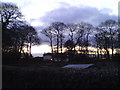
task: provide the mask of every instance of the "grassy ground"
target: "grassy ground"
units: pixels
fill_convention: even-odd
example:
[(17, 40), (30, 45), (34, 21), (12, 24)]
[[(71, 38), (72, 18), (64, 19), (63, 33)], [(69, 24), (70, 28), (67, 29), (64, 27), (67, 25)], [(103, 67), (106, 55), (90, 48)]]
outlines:
[(98, 61), (90, 62), (88, 63), (93, 63), (95, 64), (91, 67), (84, 69), (80, 70), (70, 69), (66, 69), (60, 68), (63, 66), (67, 64), (68, 63), (39, 63), (23, 65), (13, 66), (6, 66), (8, 65), (3, 66), (3, 81), (2, 86), (3, 84), (3, 89), (6, 88), (118, 88), (120, 87), (119, 82), (120, 84), (120, 74), (119, 76), (120, 70), (120, 64), (111, 60), (110, 61), (106, 60), (102, 60)]

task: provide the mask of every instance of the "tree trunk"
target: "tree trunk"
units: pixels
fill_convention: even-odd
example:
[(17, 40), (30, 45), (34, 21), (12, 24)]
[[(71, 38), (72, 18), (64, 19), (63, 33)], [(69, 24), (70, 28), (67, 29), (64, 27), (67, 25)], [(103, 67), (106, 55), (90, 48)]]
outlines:
[(61, 38), (61, 44), (60, 46), (61, 50), (61, 54), (62, 52), (62, 40)]
[(87, 37), (86, 48), (86, 54), (88, 54), (88, 38), (89, 34), (87, 34), (86, 39)]
[(52, 41), (52, 37), (50, 40), (51, 52), (52, 54), (53, 52), (53, 48)]
[(30, 37), (29, 41), (30, 39), (30, 44), (29, 49), (30, 47), (29, 54), (31, 57), (31, 48), (32, 42), (32, 38)]
[(27, 54), (29, 52), (28, 48), (29, 46), (27, 43)]
[(112, 58), (114, 54), (113, 51), (114, 53), (113, 41), (112, 36), (111, 38), (111, 45), (112, 53)]
[(62, 49), (63, 42), (63, 36), (64, 35), (60, 34), (60, 50), (62, 54), (62, 52), (63, 47)]
[(57, 35), (57, 53), (59, 53), (59, 35)]
[(23, 47), (23, 42), (24, 44), (23, 40), (20, 46), (20, 53), (22, 53)]
[(107, 59), (110, 59), (109, 52), (106, 48), (107, 55)]
[(30, 52), (29, 53), (31, 57), (31, 45), (32, 43), (30, 41)]
[(114, 50), (113, 45), (112, 47), (112, 57), (114, 56), (114, 52), (113, 54)]
[(99, 49), (97, 48), (98, 60), (99, 58)]
[(100, 57), (102, 60), (102, 49), (100, 49)]

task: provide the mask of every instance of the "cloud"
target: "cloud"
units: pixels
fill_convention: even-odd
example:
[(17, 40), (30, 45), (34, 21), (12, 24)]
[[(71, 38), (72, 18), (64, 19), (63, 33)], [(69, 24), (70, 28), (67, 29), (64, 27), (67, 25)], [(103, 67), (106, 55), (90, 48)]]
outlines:
[[(64, 6), (46, 13), (44, 17), (43, 15), (42, 19), (41, 17), (39, 21), (41, 21), (42, 22), (44, 26), (43, 27), (47, 26), (46, 27), (50, 24), (50, 23), (59, 21), (62, 22), (67, 23), (65, 24), (70, 23), (75, 23), (86, 22), (92, 24), (93, 26), (97, 26), (102, 22), (103, 22), (108, 19), (112, 19), (117, 21), (117, 19), (118, 17), (114, 15), (110, 15), (112, 11), (111, 9), (105, 8), (100, 10), (96, 8), (92, 7), (84, 6), (83, 5), (78, 7), (72, 6), (71, 6), (68, 4), (62, 3), (62, 6)], [(43, 40), (48, 40), (45, 36), (40, 34), (40, 36), (41, 36)], [(42, 30), (41, 28), (40, 32)]]
[(74, 23), (87, 22), (95, 26), (99, 25), (100, 23), (106, 21), (104, 20), (110, 19), (117, 20), (117, 16), (113, 15), (110, 15), (112, 11), (111, 9), (105, 8), (101, 10), (98, 10), (97, 8), (85, 6), (81, 6), (77, 7), (68, 5), (69, 4), (61, 3), (64, 4), (63, 7), (56, 9), (46, 13), (45, 16), (41, 17), (40, 20), (41, 21), (43, 22), (41, 23), (45, 23), (47, 24), (58, 21), (66, 23)]
[[(112, 10), (107, 8), (101, 9), (100, 9), (93, 7), (86, 6), (82, 5), (78, 6), (72, 6), (64, 2), (61, 2), (60, 5), (61, 5), (60, 7), (45, 13), (46, 14), (38, 19), (37, 17), (30, 20), (31, 24), (34, 25), (34, 26), (38, 32), (39, 34), (39, 35), (43, 41), (44, 43), (44, 40), (46, 44), (48, 42), (48, 38), (45, 35), (41, 34), (41, 30), (46, 27), (49, 26), (50, 23), (58, 21), (66, 23), (74, 23), (87, 22), (95, 26), (99, 25), (100, 23), (106, 21), (104, 20), (110, 19), (117, 20), (117, 16), (113, 15), (111, 15)], [(42, 25), (39, 24), (42, 23)]]

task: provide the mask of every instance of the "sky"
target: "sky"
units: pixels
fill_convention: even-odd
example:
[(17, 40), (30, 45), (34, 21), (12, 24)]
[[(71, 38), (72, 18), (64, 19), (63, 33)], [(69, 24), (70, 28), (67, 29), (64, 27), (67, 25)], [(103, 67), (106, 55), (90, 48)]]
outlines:
[[(3, 2), (11, 2), (17, 4), (17, 5), (20, 9), (26, 20), (26, 21), (36, 28), (38, 32), (42, 30), (41, 29), (47, 26), (51, 23), (56, 21), (60, 21), (66, 23), (80, 23), (81, 21), (90, 23), (95, 26), (99, 25), (100, 23), (106, 21), (104, 20), (110, 19), (117, 20), (118, 12), (118, 4), (119, 0), (0, 0)], [(42, 44), (39, 48), (40, 52), (37, 49), (36, 51), (36, 47), (33, 47), (32, 52), (35, 53), (41, 53), (49, 51), (49, 49), (42, 50), (43, 46)], [(49, 46), (48, 45), (44, 45), (44, 48), (49, 48)], [(42, 37), (43, 37), (40, 33), (39, 35)], [(40, 51), (44, 50), (43, 51), (43, 52)]]
[(78, 22), (83, 21), (90, 22), (94, 20), (94, 23), (91, 24), (96, 25), (100, 24), (98, 23), (106, 19), (111, 18), (116, 19), (116, 15), (118, 14), (118, 4), (119, 0), (2, 0), (0, 1), (8, 2), (12, 2), (17, 4), (21, 10), (22, 14), (24, 15), (26, 20), (32, 25), (37, 27), (44, 26), (46, 25), (44, 24), (48, 24), (55, 21), (63, 21), (67, 23), (72, 22)]

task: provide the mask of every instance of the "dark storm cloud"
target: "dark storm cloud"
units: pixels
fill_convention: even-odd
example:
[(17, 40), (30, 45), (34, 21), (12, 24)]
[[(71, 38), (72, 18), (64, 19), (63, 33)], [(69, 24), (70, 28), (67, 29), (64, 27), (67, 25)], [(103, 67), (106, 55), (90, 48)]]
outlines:
[(102, 22), (108, 19), (110, 19), (117, 20), (117, 16), (108, 14), (112, 11), (109, 9), (105, 9), (107, 8), (100, 10), (99, 10), (96, 8), (84, 6), (80, 7), (71, 6), (67, 4), (64, 4), (63, 7), (56, 9), (46, 13), (46, 15), (40, 19), (42, 22), (48, 24), (52, 22), (60, 21), (66, 23), (79, 23), (83, 21), (83, 22), (87, 22), (92, 24), (96, 26), (97, 25)]

